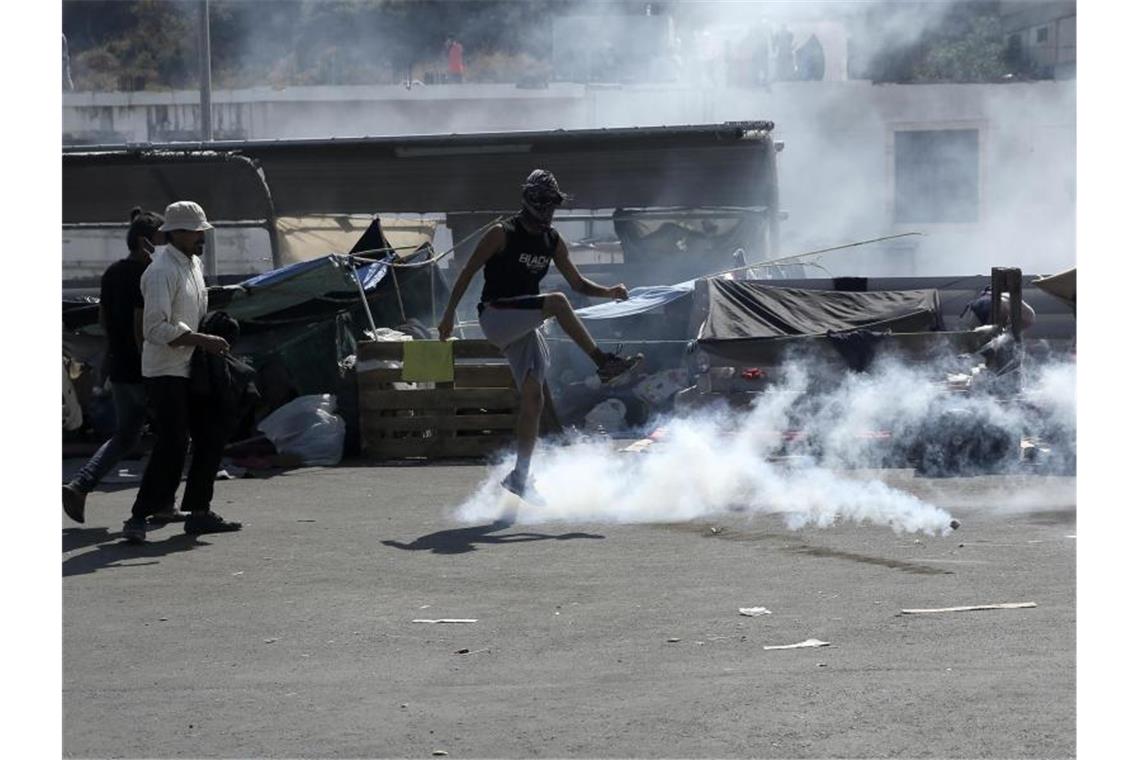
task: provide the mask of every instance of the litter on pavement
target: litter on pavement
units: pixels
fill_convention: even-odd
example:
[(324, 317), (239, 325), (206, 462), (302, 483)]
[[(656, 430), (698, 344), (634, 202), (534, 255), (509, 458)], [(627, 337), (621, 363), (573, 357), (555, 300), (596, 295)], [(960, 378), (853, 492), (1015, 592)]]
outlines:
[(739, 608), (739, 615), (754, 617), (762, 615), (773, 614), (765, 607), (751, 607), (747, 608)]
[(830, 642), (821, 641), (817, 639), (812, 638), (798, 643), (786, 645), (772, 645), (763, 647), (764, 650), (782, 650), (804, 648), (814, 648), (830, 646)]
[(901, 614), (917, 614), (970, 611), (1005, 609), (1011, 609), (1034, 608), (1038, 605), (1034, 602), (1024, 602), (1022, 603), (1006, 603), (979, 605), (939, 608), (917, 609), (905, 609), (901, 610)]

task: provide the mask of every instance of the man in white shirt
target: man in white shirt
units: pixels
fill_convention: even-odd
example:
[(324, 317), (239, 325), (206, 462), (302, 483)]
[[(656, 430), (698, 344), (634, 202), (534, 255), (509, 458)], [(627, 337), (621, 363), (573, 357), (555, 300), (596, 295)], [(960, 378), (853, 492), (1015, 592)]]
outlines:
[(181, 477), (190, 437), (194, 440), (193, 454), (182, 499), (182, 510), (190, 513), (184, 525), (185, 532), (192, 535), (240, 530), (241, 523), (227, 521), (210, 510), (214, 482), (224, 443), (223, 428), (190, 392), (191, 358), (196, 348), (216, 355), (228, 351), (229, 345), (223, 338), (196, 332), (207, 311), (207, 292), (200, 258), (204, 251), (205, 231), (212, 229), (201, 206), (188, 200), (169, 204), (161, 230), (167, 234), (168, 244), (156, 250), (140, 282), (143, 300), (141, 367), (156, 438), (129, 520), (124, 523), (123, 536), (131, 544), (145, 541), (147, 517), (172, 502)]

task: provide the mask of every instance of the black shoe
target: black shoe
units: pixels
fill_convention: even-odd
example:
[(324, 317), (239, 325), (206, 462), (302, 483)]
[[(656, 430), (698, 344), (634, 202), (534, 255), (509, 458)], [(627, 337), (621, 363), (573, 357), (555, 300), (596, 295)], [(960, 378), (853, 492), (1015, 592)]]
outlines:
[(193, 512), (186, 519), (184, 526), (185, 533), (192, 535), (240, 531), (242, 527), (242, 523), (234, 521), (227, 521), (215, 512)]
[(85, 523), (85, 504), (86, 494), (78, 489), (72, 483), (62, 485), (63, 509), (66, 515), (74, 521), (81, 524)]
[(641, 363), (644, 357), (641, 353), (626, 357), (613, 353), (605, 353), (603, 362), (597, 369), (598, 376), (603, 385), (615, 385), (629, 380), (633, 372)]
[(123, 523), (122, 538), (128, 543), (133, 544), (141, 544), (145, 542), (147, 529), (147, 522), (145, 517), (137, 517), (133, 516)]

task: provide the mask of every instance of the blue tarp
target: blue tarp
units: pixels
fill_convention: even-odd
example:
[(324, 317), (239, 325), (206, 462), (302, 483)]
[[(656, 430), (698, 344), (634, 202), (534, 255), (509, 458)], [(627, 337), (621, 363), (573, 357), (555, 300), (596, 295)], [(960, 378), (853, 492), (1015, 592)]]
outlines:
[(685, 296), (693, 292), (695, 280), (688, 280), (683, 282), (665, 286), (649, 286), (632, 288), (629, 293), (629, 299), (625, 301), (612, 301), (575, 310), (576, 314), (583, 320), (602, 320), (629, 317), (648, 312)]
[[(257, 275), (240, 283), (240, 287), (251, 290), (277, 284), (307, 275), (330, 273), (334, 271), (340, 272), (345, 285), (355, 291), (355, 284), (352, 280), (348, 257), (334, 254), (328, 256), (297, 263)], [(382, 280), (388, 269), (387, 261), (360, 263), (355, 268), (365, 290), (375, 286)]]

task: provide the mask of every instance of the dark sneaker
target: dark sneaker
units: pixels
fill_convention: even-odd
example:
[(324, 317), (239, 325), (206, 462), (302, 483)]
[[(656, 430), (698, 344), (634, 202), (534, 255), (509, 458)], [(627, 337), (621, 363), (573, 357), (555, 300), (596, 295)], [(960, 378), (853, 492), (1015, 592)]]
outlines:
[(202, 513), (191, 513), (186, 519), (184, 525), (185, 534), (196, 535), (239, 531), (242, 527), (242, 523), (234, 521), (227, 521), (216, 513), (211, 511)]
[(643, 354), (639, 353), (627, 357), (612, 353), (607, 353), (602, 364), (598, 367), (597, 374), (603, 385), (613, 385), (622, 383), (630, 379), (634, 370), (639, 366), (644, 358)]
[(62, 504), (65, 514), (74, 521), (81, 524), (85, 522), (85, 504), (86, 494), (78, 489), (75, 485), (70, 483), (62, 485)]
[(141, 544), (145, 542), (147, 529), (147, 522), (145, 518), (133, 516), (123, 523), (122, 537), (127, 543), (134, 544)]
[(541, 506), (545, 503), (535, 487), (535, 482), (533, 477), (528, 477), (527, 481), (523, 483), (517, 471), (513, 470), (501, 481), (502, 487), (524, 501), (537, 506)]

